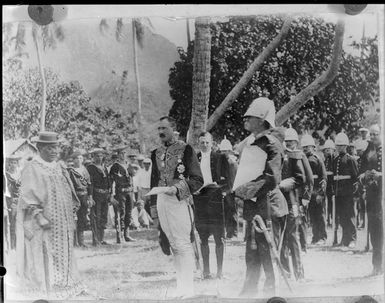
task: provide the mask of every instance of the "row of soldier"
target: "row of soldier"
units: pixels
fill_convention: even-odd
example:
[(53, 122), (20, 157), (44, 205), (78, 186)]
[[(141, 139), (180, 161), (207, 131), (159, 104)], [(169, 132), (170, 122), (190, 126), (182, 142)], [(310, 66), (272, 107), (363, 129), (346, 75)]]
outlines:
[[(217, 261), (217, 279), (222, 277), (225, 231), (229, 239), (236, 234), (236, 214), (235, 199), (240, 199), (242, 203), (246, 245), (246, 277), (241, 296), (255, 296), (262, 266), (266, 277), (264, 289), (267, 295), (274, 293), (276, 277), (273, 270), (274, 246), (280, 255), (277, 261), (289, 272), (289, 254), (293, 259), (294, 277), (301, 280), (304, 276), (299, 246), (306, 250), (306, 207), (309, 213), (313, 236), (312, 243), (322, 244), (326, 239), (324, 211), (325, 199), (330, 194), (335, 206), (335, 222), (341, 225), (343, 230), (341, 245), (353, 247), (356, 240), (353, 199), (355, 193), (360, 192), (359, 183), (366, 191), (368, 222), (373, 248), (374, 273), (382, 271), (381, 141), (379, 126), (370, 127), (371, 139), (360, 161), (360, 171), (355, 158), (346, 153), (350, 141), (343, 132), (336, 136), (336, 154), (328, 144), (324, 144), (325, 161), (315, 153), (316, 145), (312, 136), (304, 135), (300, 142), (295, 131), (291, 128), (285, 131), (275, 127), (275, 110), (273, 102), (266, 98), (258, 98), (252, 102), (244, 117), (244, 128), (252, 134), (237, 145), (238, 161), (233, 157), (231, 148), (222, 148), (222, 153), (212, 151), (212, 136), (206, 132), (199, 136), (200, 151), (197, 155), (191, 146), (175, 137), (176, 124), (174, 119), (165, 116), (159, 120), (158, 133), (161, 143), (151, 154), (146, 171), (150, 179), (145, 192), (156, 187), (160, 189), (147, 204), (153, 206), (151, 213), (159, 218), (160, 242), (163, 252), (173, 254), (177, 278), (177, 294), (181, 297), (191, 296), (193, 292), (193, 256), (191, 248), (195, 226), (201, 239), (200, 248), (203, 259), (203, 278), (211, 279), (208, 238), (213, 234)], [(52, 218), (52, 211), (57, 205), (50, 206), (46, 212), (43, 205), (53, 203), (36, 197), (42, 194), (37, 189), (45, 188), (57, 198), (63, 193), (59, 183), (73, 192), (73, 204), (77, 214), (78, 240), (83, 238), (81, 220), (87, 209), (91, 208), (91, 226), (94, 244), (105, 244), (104, 235), (109, 203), (114, 206), (118, 243), (122, 232), (126, 241), (133, 241), (129, 229), (134, 198), (132, 178), (135, 172), (126, 160), (125, 146), (116, 147), (117, 160), (109, 169), (102, 163), (106, 155), (104, 150), (96, 149), (90, 152), (94, 160), (81, 170), (81, 156), (74, 154), (74, 168), (65, 167), (65, 171), (55, 164), (59, 139), (55, 133), (40, 133), (37, 142), (40, 156), (23, 171), (21, 196), (18, 208), (24, 216), (24, 238), (31, 241), (26, 222), (30, 223), (31, 214), (38, 219), (35, 223), (52, 236), (52, 242), (64, 241), (55, 235), (64, 227), (59, 216)], [(64, 179), (51, 185), (56, 190), (48, 190), (49, 186), (40, 184), (40, 179), (49, 184), (54, 180), (34, 176), (44, 168), (46, 174), (69, 176), (71, 180), (69, 186)], [(273, 235), (271, 242), (267, 233), (271, 231)], [(51, 283), (43, 278), (40, 283)], [(299, 142), (304, 151), (299, 151)], [(229, 144), (224, 140), (222, 147)], [(76, 179), (76, 174), (83, 175)]]

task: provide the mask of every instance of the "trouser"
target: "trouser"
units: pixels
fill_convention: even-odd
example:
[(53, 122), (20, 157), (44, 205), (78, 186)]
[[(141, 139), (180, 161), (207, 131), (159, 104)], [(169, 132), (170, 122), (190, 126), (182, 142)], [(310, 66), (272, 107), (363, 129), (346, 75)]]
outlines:
[(363, 228), (365, 225), (365, 201), (362, 196), (361, 194), (356, 200), (357, 201), (356, 210), (357, 208), (356, 225), (357, 227), (361, 225)]
[(93, 239), (93, 245), (98, 245), (102, 240), (103, 242), (104, 230), (106, 228), (108, 212), (108, 193), (102, 193), (94, 192), (93, 197), (95, 204), (91, 209), (91, 224)]
[(368, 212), (368, 226), (369, 234), (371, 242), (373, 249), (372, 262), (373, 266), (376, 271), (383, 271), (383, 265), (382, 267), (383, 262), (382, 257), (383, 259), (383, 221), (381, 212), (377, 213)]
[(78, 197), (80, 201), (80, 207), (78, 211), (77, 212), (77, 231), (83, 231), (87, 229), (89, 225), (88, 212), (88, 206), (87, 202), (88, 196), (86, 195), (79, 195)]
[[(120, 193), (115, 195), (115, 198), (118, 202), (118, 204), (113, 206), (115, 217), (114, 215), (115, 229), (119, 232), (124, 231), (126, 224), (125, 226), (126, 219), (125, 221), (126, 211), (126, 206), (128, 197), (128, 193)], [(119, 228), (119, 224), (120, 226), (120, 231)]]
[(327, 224), (332, 224), (333, 216), (332, 211), (333, 213), (333, 206), (332, 199), (333, 195), (331, 193), (327, 193), (326, 197), (327, 199), (327, 220)]
[(312, 231), (313, 235), (312, 239), (312, 243), (315, 243), (321, 240), (326, 240), (327, 238), (325, 223), (324, 216), (324, 210), (323, 203), (317, 203), (316, 200), (316, 195), (312, 195), (309, 205), (309, 213), (312, 226)]
[(145, 206), (144, 207), (147, 213), (151, 215), (151, 201), (150, 196), (145, 196), (150, 190), (150, 188), (140, 188), (139, 191), (139, 199), (143, 200), (145, 202)]
[(258, 283), (260, 279), (262, 265), (264, 270), (265, 276), (264, 292), (266, 296), (273, 296), (275, 292), (275, 278), (270, 250), (268, 243), (263, 233), (255, 232), (254, 238), (256, 243), (256, 248), (252, 246), (252, 221), (246, 221), (246, 252), (245, 256), (246, 264), (246, 276), (242, 291), (242, 294), (253, 296), (257, 294), (258, 287)]
[(356, 241), (357, 234), (355, 224), (355, 215), (353, 197), (352, 195), (348, 196), (336, 196), (335, 199), (336, 209), (336, 213), (338, 217), (338, 221), (342, 228), (342, 237), (341, 244), (347, 247), (351, 241)]
[(219, 278), (222, 274), (223, 261), (224, 251), (224, 245), (223, 241), (224, 235), (224, 228), (222, 222), (210, 223), (197, 223), (196, 227), (201, 241), (201, 250), (203, 262), (203, 275), (206, 276), (210, 275), (209, 256), (210, 251), (209, 248), (208, 238), (213, 235), (215, 243), (215, 248), (217, 264), (217, 275)]
[(298, 227), (299, 239), (301, 247), (302, 250), (306, 251), (307, 247), (307, 214), (306, 216), (307, 211), (307, 207), (301, 206), (300, 205), (299, 223)]
[(237, 236), (237, 207), (235, 201), (234, 195), (233, 194), (229, 194), (224, 197), (225, 209), (225, 215), (226, 225), (225, 223), (226, 229), (226, 235), (229, 239), (230, 238), (234, 236)]
[(171, 248), (174, 258), (174, 264), (176, 272), (177, 288), (178, 294), (187, 295), (193, 293), (193, 276), (194, 262), (193, 251), (190, 238), (192, 226), (191, 223), (194, 217), (193, 211), (186, 200), (179, 201), (175, 195), (172, 196), (164, 194), (159, 194), (157, 200), (157, 211), (159, 218), (159, 222), (170, 243)]
[(296, 279), (304, 278), (304, 271), (303, 266), (301, 260), (299, 239), (297, 231), (298, 229), (298, 218), (295, 218), (291, 210), (287, 217), (286, 226), (284, 233), (283, 243), (280, 255), (280, 258), (282, 265), (287, 272), (290, 272), (289, 258), (289, 254), (291, 254), (294, 273)]
[(273, 217), (272, 215), (271, 221), (272, 219), (272, 224), (273, 238), (277, 251), (279, 251), (285, 227), (286, 221), (286, 214), (285, 216), (279, 217)]

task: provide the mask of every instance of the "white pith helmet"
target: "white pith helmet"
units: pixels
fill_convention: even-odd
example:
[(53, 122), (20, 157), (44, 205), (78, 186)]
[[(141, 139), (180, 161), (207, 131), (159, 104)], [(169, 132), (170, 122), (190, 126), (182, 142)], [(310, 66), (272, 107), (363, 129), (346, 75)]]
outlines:
[(254, 100), (253, 100), (249, 107), (244, 115), (244, 117), (249, 116), (257, 117), (262, 119), (266, 121), (274, 128), (275, 126), (275, 107), (273, 101), (265, 97), (260, 97)]
[(316, 147), (316, 145), (313, 137), (309, 134), (304, 134), (301, 139), (301, 146), (303, 147), (308, 146), (312, 146)]
[(294, 128), (290, 127), (287, 130), (286, 128), (285, 135), (285, 139), (283, 140), (287, 141), (291, 141), (293, 140), (299, 142), (298, 134)]
[(341, 133), (337, 134), (335, 141), (335, 145), (342, 145), (349, 146), (349, 139), (347, 135), (343, 132), (339, 132)]
[(226, 136), (224, 136), (224, 138), (220, 143), (219, 147), (220, 151), (231, 151), (233, 150), (231, 142), (227, 139), (226, 140)]
[(333, 141), (334, 140), (328, 139), (325, 141), (325, 143), (322, 148), (323, 149), (332, 148), (330, 149), (335, 149), (335, 145)]

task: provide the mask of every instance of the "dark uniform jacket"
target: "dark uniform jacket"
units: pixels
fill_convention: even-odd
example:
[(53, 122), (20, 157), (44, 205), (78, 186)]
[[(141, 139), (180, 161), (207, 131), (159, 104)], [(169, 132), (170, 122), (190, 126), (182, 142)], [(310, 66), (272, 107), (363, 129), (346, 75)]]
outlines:
[[(225, 190), (227, 190), (227, 191), (231, 189), (231, 185), (229, 175), (230, 172), (229, 167), (229, 163), (225, 155), (217, 152), (211, 151), (210, 156), (210, 161), (211, 173), (213, 182), (215, 182), (219, 185), (223, 185)], [(200, 162), (201, 162), (202, 157), (202, 153), (200, 151), (197, 155), (199, 163)]]
[[(382, 203), (381, 199), (382, 195), (382, 181), (383, 179), (381, 174), (377, 182), (372, 182), (372, 180), (365, 180), (366, 189), (367, 207), (367, 212), (377, 213), (381, 214), (382, 207)], [(361, 167), (360, 172), (361, 174), (372, 170), (382, 173), (382, 151), (382, 147), (380, 146), (376, 148), (371, 141), (368, 146), (361, 158)]]
[(282, 180), (288, 179), (292, 179), (294, 182), (294, 187), (290, 190), (287, 191), (281, 190), (285, 197), (290, 210), (293, 204), (298, 204), (299, 200), (297, 189), (301, 188), (304, 184), (306, 180), (304, 169), (302, 162), (303, 153), (300, 150), (292, 151), (287, 150), (284, 158), (282, 172)]
[(329, 195), (333, 195), (334, 193), (334, 184), (333, 175), (334, 177), (333, 171), (333, 167), (334, 155), (326, 155), (325, 158), (324, 162), (327, 176), (327, 182), (326, 193)]
[[(182, 141), (178, 140), (167, 146), (163, 145), (152, 151), (151, 156), (152, 163), (151, 184), (151, 188), (158, 186), (175, 186), (177, 189), (177, 198), (180, 200), (188, 199), (191, 204), (192, 202), (192, 194), (198, 190), (203, 184), (203, 179), (198, 160), (195, 152), (191, 146)], [(157, 196), (153, 195), (151, 198), (151, 204), (155, 205)]]
[(336, 197), (347, 196), (352, 196), (354, 192), (354, 187), (353, 185), (356, 181), (358, 174), (358, 167), (357, 162), (352, 156), (347, 153), (340, 153), (335, 159), (333, 164), (334, 182), (334, 188)]
[(288, 208), (287, 203), (282, 193), (279, 189), (278, 186), (281, 180), (281, 173), (284, 154), (282, 142), (284, 137), (276, 133), (278, 129), (272, 129), (260, 134), (251, 145), (256, 145), (267, 153), (267, 157), (264, 170), (261, 176), (254, 180), (253, 181), (259, 189), (255, 194), (256, 202), (249, 200), (244, 200), (243, 218), (248, 221), (251, 221), (256, 214), (258, 214), (265, 219), (269, 218), (270, 216), (281, 217), (288, 214)]
[(87, 175), (83, 175), (70, 166), (68, 170), (72, 183), (76, 192), (78, 196), (91, 195), (92, 195), (92, 191), (91, 180), (87, 170), (86, 171)]
[(321, 195), (326, 194), (322, 191), (321, 186), (321, 182), (327, 182), (327, 178), (325, 166), (323, 162), (317, 154), (313, 153), (312, 154), (308, 156), (309, 163), (311, 167), (313, 174), (314, 179), (314, 183), (313, 196), (319, 194)]
[(117, 162), (116, 162), (111, 166), (110, 171), (111, 182), (115, 182), (115, 192), (116, 194), (132, 192), (133, 190), (133, 183), (132, 174), (130, 168), (130, 167), (125, 168), (124, 166)]
[(87, 169), (90, 175), (93, 192), (96, 189), (101, 189), (110, 192), (111, 186), (111, 181), (107, 169), (104, 165), (102, 170), (94, 164), (92, 163), (87, 166)]

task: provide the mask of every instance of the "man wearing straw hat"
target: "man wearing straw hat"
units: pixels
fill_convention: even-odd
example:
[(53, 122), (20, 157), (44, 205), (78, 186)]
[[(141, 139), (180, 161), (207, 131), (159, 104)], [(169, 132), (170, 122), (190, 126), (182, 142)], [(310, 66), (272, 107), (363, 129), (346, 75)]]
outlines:
[(6, 187), (7, 191), (6, 200), (6, 204), (8, 213), (9, 223), (9, 228), (10, 246), (11, 250), (16, 249), (16, 216), (17, 202), (19, 197), (20, 183), (20, 177), (19, 160), (22, 158), (19, 156), (11, 155), (6, 157)]
[(30, 289), (45, 291), (55, 291), (56, 295), (62, 291), (68, 294), (71, 290), (75, 290), (78, 283), (77, 269), (73, 252), (73, 240), (75, 225), (75, 216), (80, 204), (66, 168), (57, 162), (59, 143), (58, 133), (45, 131), (40, 133), (34, 140), (40, 154), (26, 164), (21, 174), (20, 198), (18, 202), (17, 213), (17, 271), (20, 276), (23, 290)]
[(68, 170), (71, 179), (78, 197), (81, 203), (80, 207), (77, 213), (77, 219), (78, 217), (76, 232), (76, 238), (75, 245), (82, 247), (87, 247), (84, 243), (84, 232), (89, 225), (88, 212), (90, 207), (94, 206), (94, 202), (92, 198), (92, 189), (90, 176), (87, 170), (83, 164), (83, 154), (79, 151), (74, 151), (70, 157), (73, 162), (73, 167), (69, 167)]
[(92, 197), (95, 203), (95, 204), (91, 209), (91, 226), (93, 238), (93, 245), (96, 246), (109, 244), (104, 239), (104, 232), (107, 223), (108, 209), (108, 205), (111, 200), (111, 182), (108, 171), (103, 163), (103, 159), (106, 153), (104, 149), (100, 148), (95, 148), (89, 152), (93, 157), (93, 162), (88, 165), (87, 168), (90, 176), (92, 187)]

